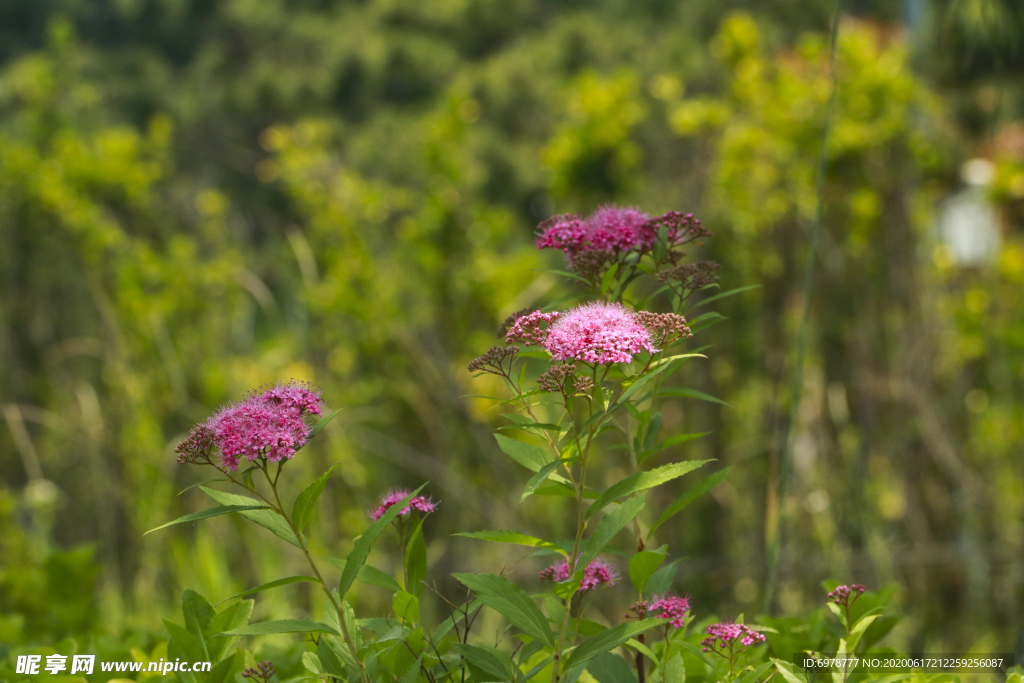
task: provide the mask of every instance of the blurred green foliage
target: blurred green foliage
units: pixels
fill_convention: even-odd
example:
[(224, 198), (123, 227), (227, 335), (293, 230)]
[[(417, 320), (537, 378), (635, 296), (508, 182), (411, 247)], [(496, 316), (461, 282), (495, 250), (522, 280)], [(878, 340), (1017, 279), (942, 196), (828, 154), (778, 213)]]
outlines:
[[(490, 345), (494, 329), (510, 312), (565, 292), (541, 268), (562, 266), (531, 248), (533, 226), (549, 215), (610, 201), (697, 212), (716, 235), (699, 256), (716, 259), (726, 288), (759, 283), (762, 289), (723, 303), (727, 320), (706, 334), (710, 359), (686, 380), (733, 406), (683, 401), (665, 410), (664, 431), (715, 432), (687, 445), (687, 455), (735, 466), (728, 483), (664, 528), (685, 552), (677, 585), (708, 612), (751, 614), (761, 603), (767, 529), (779, 518), (783, 556), (776, 613), (793, 614), (818, 605), (823, 578), (902, 585), (896, 599), (909, 618), (889, 636), (897, 649), (1020, 649), (1024, 564), (1022, 461), (1024, 149), (1013, 146), (1010, 121), (1021, 118), (1019, 10), (1007, 0), (936, 3), (921, 39), (893, 26), (901, 11), (888, 3), (851, 3), (840, 33), (838, 100), (826, 157), (824, 230), (817, 287), (808, 294), (801, 285), (829, 82), (827, 37), (830, 2), (573, 2), (244, 0), (76, 2), (0, 3), (0, 408), (0, 647), (154, 654), (183, 588), (218, 600), (298, 567), (300, 559), (238, 534), (232, 520), (220, 519), (187, 533), (141, 537), (142, 531), (196, 508), (200, 495), (171, 452), (190, 425), (257, 384), (293, 377), (315, 381), (343, 413), (295, 463), (300, 482), (341, 461), (310, 536), (328, 555), (341, 556), (365, 526), (364, 512), (387, 487), (426, 481), (442, 508), (427, 526), (429, 571), (443, 594), (457, 590), (449, 574), (508, 559), (449, 536), (456, 531), (550, 524), (552, 507), (516, 508), (517, 477), (488, 436), (498, 417), (473, 398), (465, 363)], [(956, 187), (959, 162), (978, 154), (998, 162), (991, 193), (1004, 221), (1002, 246), (989, 266), (960, 268), (931, 229), (938, 201)], [(792, 426), (787, 394), (802, 300), (814, 297), (805, 392)], [(283, 619), (321, 599), (300, 585), (257, 599), (254, 616)], [(788, 428), (794, 430), (793, 481), (785, 501), (771, 498)], [(943, 19), (959, 12), (988, 18), (990, 5), (1004, 14), (991, 41), (984, 22)], [(368, 611), (390, 609), (390, 595), (370, 589), (358, 596)], [(384, 547), (374, 565), (398, 567)]]

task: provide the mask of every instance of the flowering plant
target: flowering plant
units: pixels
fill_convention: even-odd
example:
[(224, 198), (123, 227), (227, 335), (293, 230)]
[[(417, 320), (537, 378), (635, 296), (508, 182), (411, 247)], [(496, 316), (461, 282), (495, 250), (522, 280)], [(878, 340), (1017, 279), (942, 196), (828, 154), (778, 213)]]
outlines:
[[(586, 219), (563, 215), (540, 225), (538, 247), (559, 249), (567, 255), (569, 277), (588, 286), (590, 297), (567, 310), (524, 310), (510, 316), (500, 332), (501, 342), (470, 363), (468, 370), (498, 378), (510, 395), (490, 399), (517, 409), (495, 436), (498, 448), (530, 472), (520, 502), (539, 495), (569, 498), (573, 504), (573, 536), (549, 540), (518, 531), (478, 531), (459, 534), (472, 539), (523, 546), (555, 561), (521, 585), (500, 574), (455, 573), (472, 597), (432, 630), (419, 623), (419, 601), (425, 585), (426, 554), (422, 522), (439, 504), (418, 490), (391, 489), (367, 512), (368, 526), (344, 561), (325, 559), (342, 571), (338, 580), (329, 582), (304, 533), (334, 467), (327, 470), (286, 506), (278, 485), (289, 461), (332, 419), (317, 388), (296, 381), (263, 388), (196, 425), (177, 449), (179, 462), (215, 468), (221, 481), (245, 490), (246, 496), (199, 485), (219, 506), (183, 516), (159, 528), (236, 512), (301, 550), (312, 575), (284, 577), (221, 601), (241, 600), (219, 612), (192, 590), (183, 595), (184, 626), (167, 622), (170, 639), (168, 656), (206, 652), (218, 665), (205, 681), (175, 672), (184, 683), (245, 683), (245, 678), (269, 683), (278, 673), (273, 664), (227, 647), (230, 638), (299, 632), (310, 642), (302, 658), (306, 679), (391, 683), (577, 681), (585, 674), (599, 683), (670, 683), (686, 679), (753, 682), (777, 672), (788, 681), (799, 680), (792, 665), (775, 658), (764, 661), (765, 647), (795, 647), (785, 639), (794, 629), (710, 620), (688, 635), (695, 614), (690, 596), (672, 593), (676, 563), (668, 561), (668, 546), (654, 543), (657, 530), (687, 505), (725, 480), (730, 468), (721, 469), (694, 483), (655, 516), (648, 509), (648, 492), (706, 466), (710, 461), (673, 458), (653, 467), (658, 455), (704, 434), (682, 434), (661, 438), (660, 401), (683, 396), (711, 399), (690, 389), (667, 388), (665, 380), (700, 352), (675, 353), (695, 332), (717, 320), (711, 313), (688, 320), (682, 315), (690, 295), (713, 285), (714, 264), (685, 264), (683, 246), (708, 234), (692, 216), (672, 213), (652, 218), (635, 209), (604, 207)], [(247, 624), (252, 602), (243, 598), (298, 581), (318, 584), (328, 604), (320, 619), (290, 619)], [(857, 584), (832, 590), (829, 604), (847, 630), (839, 646), (852, 653), (880, 616), (879, 601), (872, 597), (853, 603), (865, 590)], [(390, 591), (394, 616), (384, 619), (357, 619), (348, 597), (356, 580)], [(514, 629), (513, 647), (469, 641), (475, 615), (483, 608), (494, 610)], [(395, 578), (365, 563), (372, 547), (388, 526), (395, 530), (401, 554), (401, 575)], [(627, 614), (607, 625), (588, 616), (625, 575), (636, 595)], [(595, 475), (613, 461), (622, 475), (609, 483)], [(616, 549), (619, 537), (629, 535), (628, 554)], [(669, 310), (657, 313), (644, 308), (659, 303)], [(550, 588), (539, 596), (530, 592), (540, 584)], [(705, 295), (702, 303), (731, 293)]]

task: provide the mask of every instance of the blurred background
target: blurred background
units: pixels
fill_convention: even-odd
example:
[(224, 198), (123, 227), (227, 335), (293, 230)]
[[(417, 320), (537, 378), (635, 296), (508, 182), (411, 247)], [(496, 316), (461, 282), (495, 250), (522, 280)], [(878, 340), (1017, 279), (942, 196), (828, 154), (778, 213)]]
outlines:
[[(289, 494), (339, 460), (312, 534), (321, 555), (343, 558), (381, 492), (425, 482), (441, 509), (428, 522), (430, 575), (443, 595), (458, 598), (451, 571), (508, 569), (528, 581), (540, 565), (520, 552), (450, 537), (455, 532), (504, 527), (559, 537), (560, 500), (517, 501), (526, 475), (498, 451), (490, 431), (502, 422), (464, 366), (495, 342), (495, 329), (510, 312), (572, 293), (565, 282), (539, 269), (563, 267), (561, 255), (533, 248), (535, 225), (554, 213), (587, 212), (606, 202), (696, 213), (715, 235), (692, 256), (719, 261), (722, 288), (760, 286), (710, 305), (727, 318), (694, 339), (710, 359), (688, 366), (683, 382), (730, 404), (681, 399), (665, 404), (663, 433), (712, 432), (673, 450), (671, 458), (713, 458), (734, 468), (728, 480), (658, 532), (681, 563), (677, 584), (702, 614), (797, 614), (821, 605), (823, 579), (898, 587), (897, 602), (906, 619), (889, 638), (894, 647), (935, 652), (1024, 650), (1024, 5), (1017, 0), (845, 0), (838, 30), (836, 101), (829, 117), (831, 0), (0, 0), (0, 649), (75, 638), (93, 648), (151, 647), (185, 587), (217, 600), (282, 575), (303, 573), (302, 558), (242, 520), (222, 518), (142, 537), (143, 531), (209, 504), (197, 489), (177, 494), (210, 474), (177, 464), (172, 450), (192, 424), (261, 383), (291, 378), (313, 380), (342, 415), (290, 465)], [(262, 595), (253, 619), (299, 616), (316, 598), (305, 584)], [(806, 289), (804, 274), (818, 206), (816, 176), (827, 126), (822, 219), (814, 286)], [(384, 613), (390, 596), (368, 587), (356, 598), (363, 614)], [(394, 546), (383, 541), (370, 561), (394, 569)], [(625, 584), (612, 597), (609, 619), (631, 600)], [(793, 405), (800, 344), (806, 351), (798, 405)], [(670, 501), (680, 490), (666, 485), (657, 498)], [(777, 581), (765, 591), (777, 550)]]

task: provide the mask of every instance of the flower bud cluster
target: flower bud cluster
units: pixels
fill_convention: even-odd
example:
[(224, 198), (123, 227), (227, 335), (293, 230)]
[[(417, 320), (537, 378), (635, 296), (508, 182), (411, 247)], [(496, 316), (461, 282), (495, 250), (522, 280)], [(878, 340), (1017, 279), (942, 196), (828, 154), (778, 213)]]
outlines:
[(741, 646), (746, 647), (765, 641), (765, 636), (759, 632), (752, 629), (744, 624), (739, 624), (728, 622), (720, 622), (707, 627), (706, 633), (709, 635), (701, 641), (703, 652), (715, 651), (720, 653), (725, 648), (732, 648), (737, 640)]
[(258, 679), (267, 683), (275, 673), (275, 668), (270, 661), (265, 660), (254, 667), (250, 667), (243, 670), (241, 675), (245, 678), (250, 679), (255, 683)]
[(858, 584), (853, 584), (848, 586), (844, 585), (837, 586), (834, 590), (828, 593), (827, 597), (836, 604), (841, 606), (848, 607), (866, 590), (864, 585)]

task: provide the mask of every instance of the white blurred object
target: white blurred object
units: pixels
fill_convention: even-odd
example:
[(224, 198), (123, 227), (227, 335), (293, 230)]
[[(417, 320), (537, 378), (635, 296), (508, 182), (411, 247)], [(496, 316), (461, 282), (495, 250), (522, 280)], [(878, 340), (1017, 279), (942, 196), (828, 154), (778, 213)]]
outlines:
[(997, 215), (987, 195), (987, 186), (994, 180), (995, 168), (990, 161), (983, 159), (970, 159), (961, 167), (961, 177), (968, 187), (954, 194), (941, 203), (938, 221), (938, 230), (940, 237), (949, 250), (956, 264), (963, 267), (970, 267), (992, 262), (997, 255), (1000, 242)]

